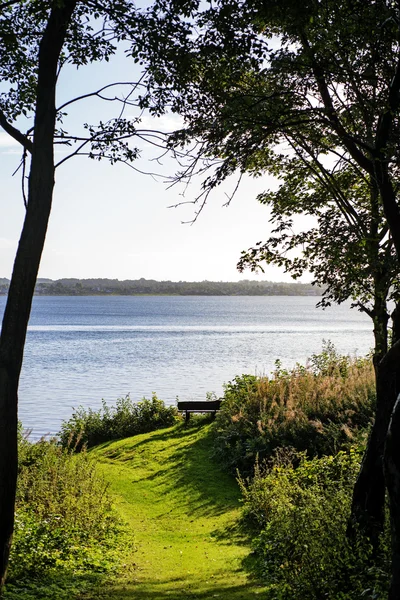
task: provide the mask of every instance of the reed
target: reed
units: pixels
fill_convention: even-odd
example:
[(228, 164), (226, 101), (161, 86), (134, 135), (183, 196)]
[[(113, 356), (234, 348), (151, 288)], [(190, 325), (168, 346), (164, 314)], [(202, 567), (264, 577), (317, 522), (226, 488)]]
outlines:
[(310, 457), (333, 454), (359, 440), (369, 428), (374, 415), (375, 395), (374, 369), (370, 358), (363, 359), (339, 356), (333, 346), (328, 343), (320, 355), (313, 355), (306, 366), (298, 365), (291, 370), (282, 369), (279, 361), (271, 377), (244, 375), (236, 378), (225, 386), (224, 402), (214, 425), (215, 453), (226, 466), (246, 472), (251, 470), (257, 455), (262, 459), (268, 456), (278, 447), (292, 447), (300, 451), (306, 451)]

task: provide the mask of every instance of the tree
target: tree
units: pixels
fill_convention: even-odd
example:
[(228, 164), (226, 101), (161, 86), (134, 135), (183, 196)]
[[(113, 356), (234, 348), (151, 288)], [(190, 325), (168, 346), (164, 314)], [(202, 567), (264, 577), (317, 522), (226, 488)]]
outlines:
[[(254, 0), (247, 2), (221, 0), (208, 7), (192, 2), (190, 16), (194, 34), (176, 49), (166, 40), (156, 40), (163, 50), (157, 53), (156, 41), (151, 38), (153, 75), (149, 85), (163, 85), (164, 96), (185, 117), (185, 128), (173, 136), (170, 143), (179, 147), (197, 142), (193, 157), (178, 176), (189, 179), (196, 170), (206, 171), (214, 157), (215, 170), (205, 179), (200, 211), (207, 198), (208, 192), (233, 173), (276, 174), (277, 157), (282, 156), (281, 168), (288, 152), (301, 157), (306, 153), (309, 164), (318, 169), (330, 164), (329, 173), (346, 168), (353, 182), (368, 184), (369, 222), (376, 213), (383, 219), (380, 229), (383, 237), (375, 239), (368, 230), (357, 240), (365, 246), (364, 263), (370, 268), (368, 253), (375, 244), (383, 273), (387, 269), (385, 247), (393, 245), (398, 263), (400, 256), (400, 209), (398, 192), (400, 85), (400, 2), (391, 0), (306, 0), (300, 4), (292, 0), (261, 2)], [(378, 388), (377, 416), (369, 447), (374, 448), (372, 460), (363, 463), (369, 474), (362, 486), (364, 499), (357, 502), (368, 511), (371, 520), (382, 514), (384, 494), (383, 462), (384, 444), (391, 414), (398, 391), (397, 376), (400, 341), (396, 341), (386, 353), (385, 342), (377, 354)], [(397, 513), (393, 513), (393, 566), (399, 563), (400, 520)], [(388, 476), (387, 483), (393, 506), (400, 496), (400, 481)], [(399, 583), (393, 577), (391, 598), (400, 597)], [(160, 8), (165, 14), (167, 2), (159, 0), (152, 9), (155, 15)], [(353, 221), (352, 205), (342, 207)], [(386, 464), (390, 463), (391, 447), (388, 443)], [(379, 300), (383, 307), (381, 324), (384, 325), (384, 296)], [(392, 421), (392, 436), (396, 430), (399, 419)], [(183, 69), (175, 67), (177, 54)], [(359, 262), (350, 261), (349, 266), (361, 267)], [(379, 493), (368, 495), (377, 486)]]
[[(0, 578), (4, 580), (12, 532), (12, 518), (16, 476), (17, 391), (27, 324), (52, 201), (55, 168), (53, 152), (54, 143), (75, 144), (70, 155), (87, 154), (93, 158), (130, 161), (138, 154), (126, 141), (137, 133), (136, 124), (123, 117), (123, 107), (132, 103), (160, 115), (168, 106), (183, 115), (187, 127), (170, 138), (169, 147), (177, 152), (194, 139), (193, 160), (188, 159), (178, 177), (185, 181), (197, 171), (207, 174), (201, 201), (204, 206), (210, 190), (234, 172), (262, 174), (276, 167), (276, 155), (282, 155), (287, 143), (295, 153), (306, 151), (313, 161), (347, 167), (353, 186), (364, 180), (376, 195), (370, 205), (379, 215), (379, 226), (385, 234), (376, 246), (380, 257), (388, 239), (400, 258), (400, 210), (397, 196), (400, 83), (399, 2), (390, 0), (306, 0), (299, 5), (291, 0), (250, 1), (224, 0), (205, 6), (196, 0), (158, 0), (141, 15), (128, 0), (60, 0), (11, 0), (3, 2), (0, 26), (0, 76), (9, 88), (0, 98), (0, 126), (23, 146), (23, 169), (31, 154), (26, 217), (16, 258), (0, 341), (0, 510)], [(127, 55), (146, 64), (146, 90), (140, 91), (135, 84), (119, 99), (122, 112), (106, 124), (88, 125), (84, 135), (71, 136), (63, 130), (62, 120), (66, 105), (56, 108), (55, 93), (59, 69), (70, 63), (81, 66), (96, 60), (107, 60), (120, 40), (126, 44)], [(400, 350), (400, 342), (396, 342), (380, 361), (384, 378), (380, 406), (377, 464), (382, 474), (382, 447), (398, 388), (394, 375)], [(19, 116), (34, 113), (34, 129), (24, 134), (17, 128)], [(393, 503), (399, 493), (397, 479), (388, 478), (388, 487)], [(400, 520), (393, 512), (393, 541), (400, 540)], [(393, 598), (399, 596), (395, 579), (391, 591)], [(107, 87), (92, 93), (97, 97), (104, 97)], [(396, 432), (396, 420), (392, 421), (392, 430)], [(97, 33), (92, 27), (101, 22)]]
[[(139, 151), (129, 143), (134, 136), (146, 136), (157, 143), (162, 143), (162, 133), (139, 130), (141, 81), (107, 82), (101, 89), (93, 90), (80, 97), (72, 98), (61, 106), (56, 107), (56, 88), (61, 70), (69, 65), (80, 68), (97, 61), (107, 61), (116, 52), (118, 44), (122, 43), (130, 61), (131, 70), (136, 56), (135, 38), (144, 26), (153, 27), (137, 10), (131, 0), (4, 0), (0, 5), (0, 78), (3, 90), (0, 94), (0, 127), (21, 145), (22, 151), (21, 167), (26, 213), (13, 269), (3, 321), (0, 342), (0, 591), (5, 580), (13, 529), (13, 519), (17, 472), (17, 420), (18, 386), (30, 309), (52, 204), (55, 170), (69, 158), (83, 154), (94, 159), (130, 163), (138, 156)], [(115, 117), (96, 124), (82, 124), (81, 132), (73, 133), (65, 131), (63, 123), (70, 104), (89, 98), (103, 99), (108, 105), (116, 105)], [(70, 151), (55, 165), (54, 144), (61, 144)], [(26, 117), (33, 117), (34, 126), (23, 133), (20, 125)], [(138, 117), (134, 119), (124, 115), (127, 107), (139, 107)], [(27, 191), (25, 191), (25, 172), (29, 172)], [(165, 19), (165, 29), (172, 25), (172, 19)]]
[[(273, 234), (265, 243), (261, 243), (243, 253), (238, 265), (239, 271), (249, 266), (253, 271), (262, 268), (263, 262), (277, 264), (297, 278), (307, 272), (314, 276), (314, 282), (323, 288), (323, 297), (319, 305), (325, 307), (333, 302), (340, 303), (350, 298), (353, 302), (353, 306), (366, 313), (372, 319), (374, 336), (374, 363), (377, 397), (376, 417), (353, 496), (352, 514), (349, 524), (349, 532), (355, 533), (354, 524), (360, 524), (377, 549), (379, 545), (379, 537), (383, 529), (385, 516), (385, 485), (383, 475), (382, 460), (386, 431), (380, 420), (389, 418), (383, 414), (387, 396), (396, 398), (396, 374), (388, 371), (383, 360), (389, 349), (388, 326), (390, 319), (387, 301), (393, 301), (397, 307), (399, 299), (399, 273), (398, 262), (383, 213), (376, 201), (377, 195), (372, 181), (355, 179), (354, 173), (345, 166), (332, 169), (310, 160), (306, 153), (300, 156), (276, 158), (276, 170), (281, 173), (281, 183), (278, 189), (260, 195), (259, 201), (271, 206), (272, 215), (271, 220), (275, 226)], [(296, 234), (293, 230), (293, 218), (300, 213), (313, 218), (315, 225)], [(398, 307), (392, 314), (392, 345), (397, 339)]]

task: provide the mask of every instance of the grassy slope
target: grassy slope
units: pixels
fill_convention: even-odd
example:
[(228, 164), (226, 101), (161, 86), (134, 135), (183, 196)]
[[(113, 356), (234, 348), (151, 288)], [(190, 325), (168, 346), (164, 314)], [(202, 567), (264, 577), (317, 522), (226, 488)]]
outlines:
[(255, 582), (249, 581), (241, 567), (241, 560), (250, 553), (248, 542), (236, 528), (239, 514), (239, 491), (233, 478), (219, 469), (210, 459), (211, 442), (207, 425), (199, 428), (172, 428), (104, 445), (94, 451), (102, 463), (102, 469), (116, 499), (117, 506), (134, 535), (136, 551), (128, 557), (124, 576), (113, 588), (105, 591), (105, 596), (111, 600), (169, 600), (217, 598), (233, 600), (249, 600), (263, 591)]

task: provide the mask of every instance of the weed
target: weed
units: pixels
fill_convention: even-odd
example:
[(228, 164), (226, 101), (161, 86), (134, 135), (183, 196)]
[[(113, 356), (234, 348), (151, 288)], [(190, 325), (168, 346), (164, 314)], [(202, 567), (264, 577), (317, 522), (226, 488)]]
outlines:
[(390, 557), (388, 534), (384, 537), (380, 556), (373, 561), (371, 547), (368, 541), (360, 536), (356, 543), (350, 543), (346, 536), (347, 519), (350, 511), (351, 493), (361, 457), (357, 448), (353, 448), (348, 452), (340, 452), (336, 455), (308, 460), (304, 454), (278, 452), (267, 467), (256, 465), (253, 480), (238, 479), (243, 494), (245, 515), (258, 532), (254, 545), (256, 573), (271, 585), (266, 598), (277, 600), (321, 600), (354, 600), (360, 598), (386, 598)]
[(270, 456), (277, 447), (293, 447), (300, 451), (307, 451), (310, 456), (319, 456), (332, 454), (355, 443), (368, 429), (374, 415), (375, 383), (372, 362), (368, 359), (355, 359), (339, 356), (331, 345), (327, 343), (321, 355), (313, 355), (308, 366), (298, 365), (290, 371), (284, 370), (278, 361), (272, 377), (257, 377), (250, 375), (242, 375), (225, 385), (224, 400), (214, 425), (215, 445), (215, 456), (228, 468), (247, 473), (251, 472), (257, 455), (262, 459)]
[(118, 538), (121, 531), (121, 525), (111, 506), (106, 484), (97, 473), (95, 463), (85, 452), (75, 455), (57, 445), (56, 441), (43, 439), (33, 444), (20, 435), (19, 448), (19, 473), (16, 503), (15, 529), (6, 588), (4, 598), (10, 600), (25, 598), (29, 600), (39, 598), (70, 598), (77, 589), (83, 589), (114, 569), (117, 564), (116, 550), (119, 545)]
[(151, 400), (145, 399), (135, 404), (129, 396), (118, 399), (115, 407), (109, 407), (103, 399), (102, 409), (97, 410), (87, 409), (80, 407), (76, 410), (68, 421), (63, 421), (59, 437), (63, 447), (73, 447), (76, 451), (86, 447), (91, 447), (110, 440), (120, 439), (170, 426), (176, 422), (177, 410), (175, 406), (167, 406), (154, 393)]

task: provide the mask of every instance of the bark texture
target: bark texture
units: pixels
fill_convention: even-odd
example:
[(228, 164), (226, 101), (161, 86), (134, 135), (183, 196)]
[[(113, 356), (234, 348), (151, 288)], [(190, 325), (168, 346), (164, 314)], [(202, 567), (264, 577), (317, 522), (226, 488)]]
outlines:
[[(398, 372), (397, 361), (391, 358), (395, 351), (393, 347), (389, 353), (387, 349), (387, 326), (388, 318), (382, 306), (376, 313), (374, 320), (375, 351), (374, 362), (376, 385), (376, 410), (375, 419), (368, 442), (360, 470), (353, 492), (351, 515), (348, 530), (350, 536), (354, 535), (356, 528), (361, 528), (365, 535), (370, 538), (374, 548), (378, 547), (380, 534), (383, 530), (385, 517), (385, 495), (386, 491), (383, 460), (386, 437), (391, 416), (398, 392)], [(393, 327), (393, 346), (397, 340), (400, 331), (399, 324), (400, 311), (397, 306), (392, 315)]]
[(65, 0), (54, 5), (49, 15), (48, 21), (40, 44), (38, 62), (39, 68), (32, 154), (29, 182), (27, 211), (15, 260), (3, 322), (0, 343), (0, 547), (0, 591), (5, 580), (13, 530), (18, 458), (17, 453), (17, 428), (18, 386), (23, 357), (24, 346), (34, 290), (42, 252), (44, 245), (51, 207), (54, 183), (54, 167), (53, 144), (56, 112), (55, 101), (58, 62), (65, 37), (77, 0)]
[(388, 600), (400, 600), (400, 395), (395, 405), (390, 422), (385, 449), (385, 474), (390, 503), (392, 540), (392, 576)]

